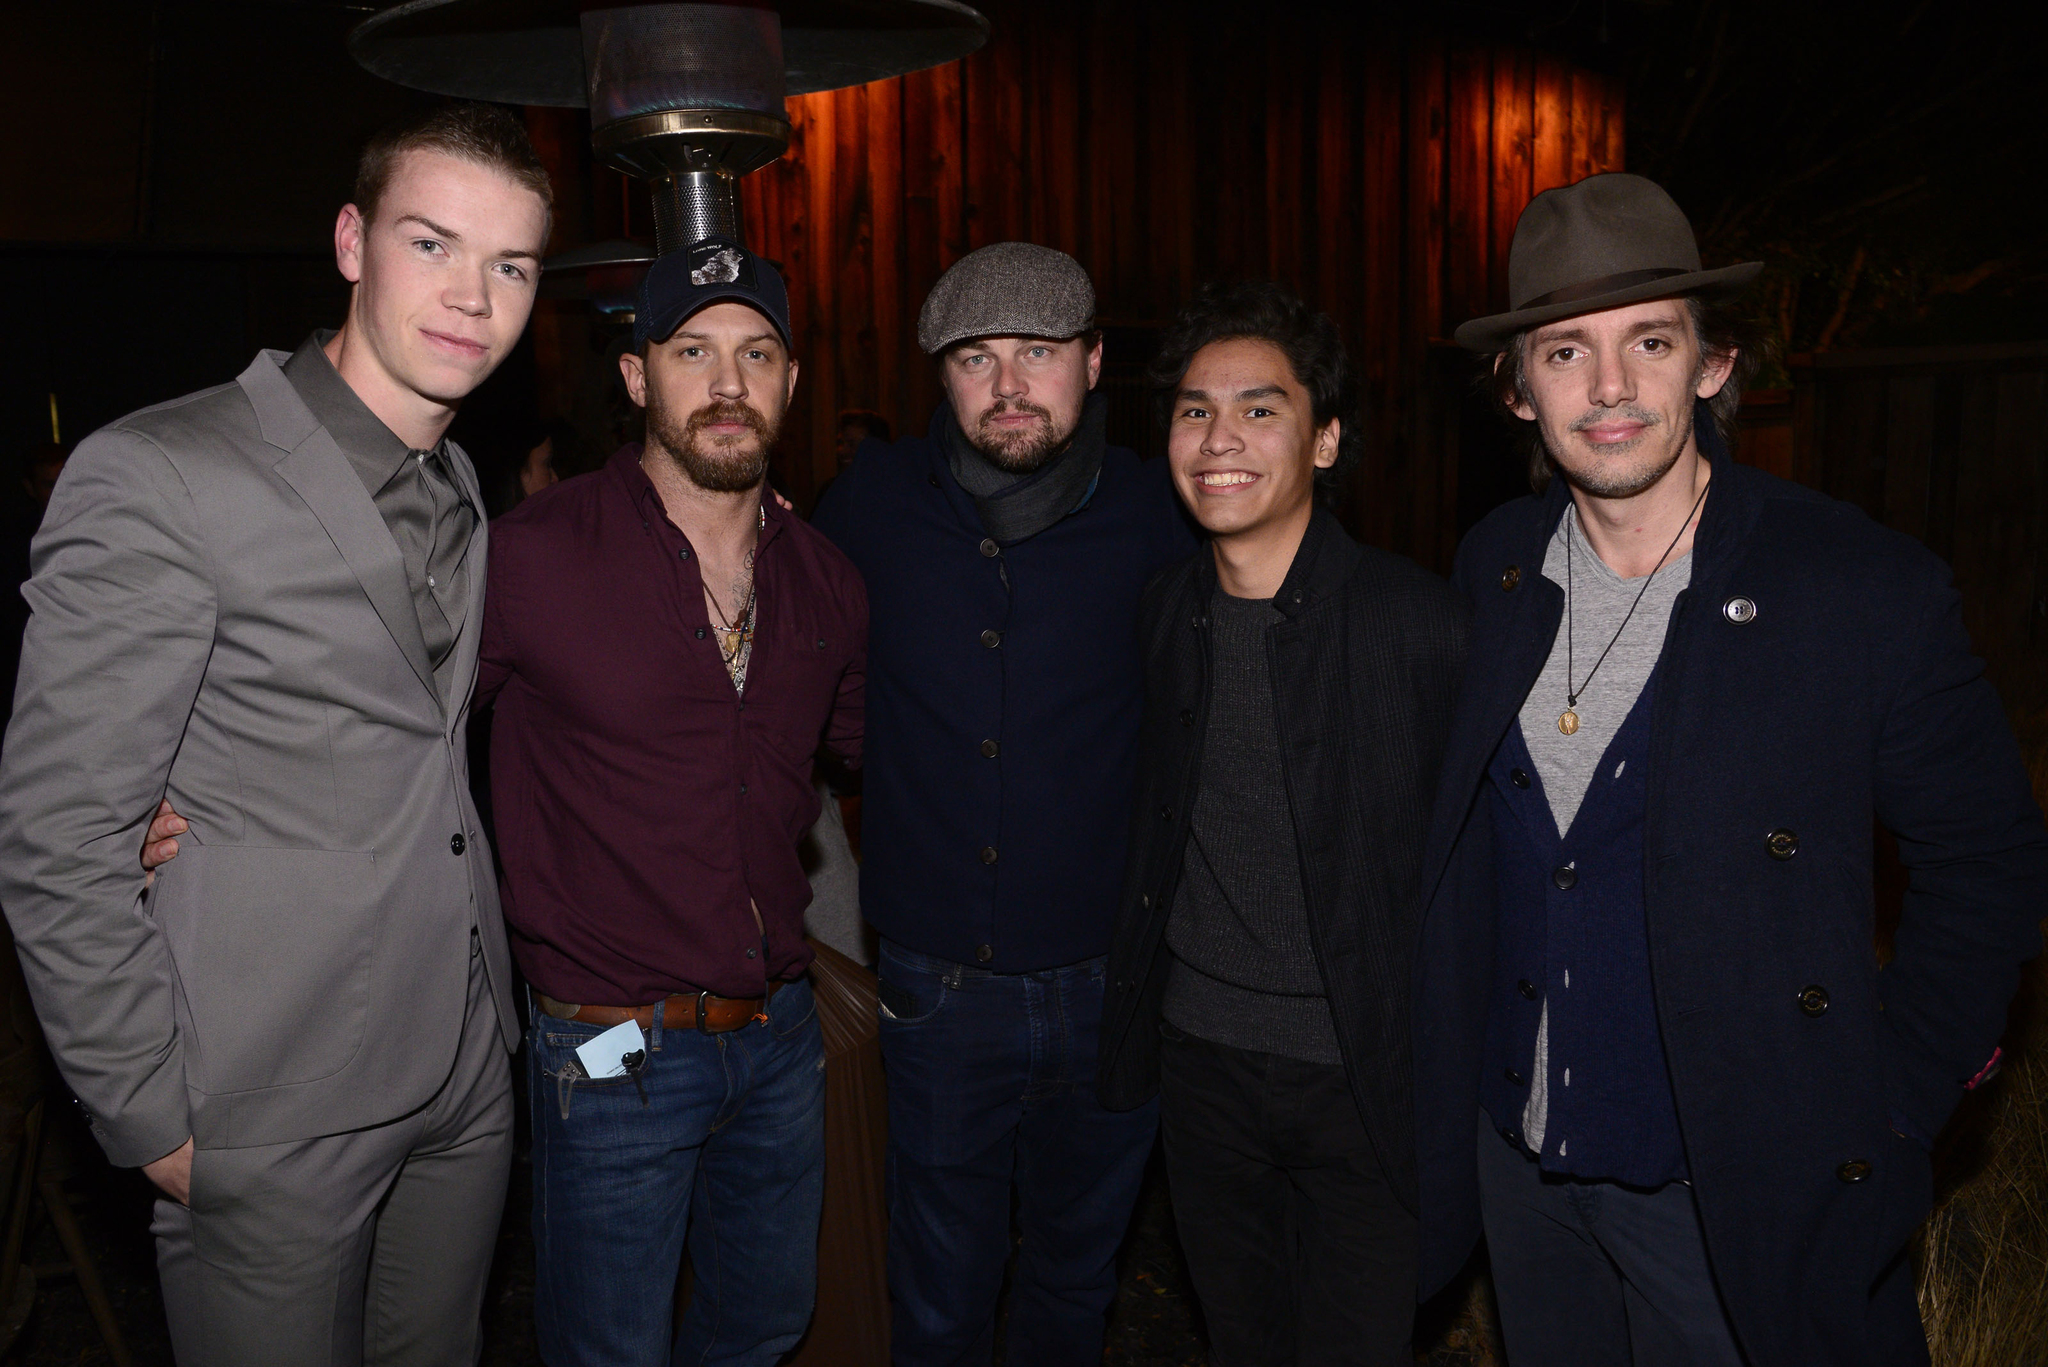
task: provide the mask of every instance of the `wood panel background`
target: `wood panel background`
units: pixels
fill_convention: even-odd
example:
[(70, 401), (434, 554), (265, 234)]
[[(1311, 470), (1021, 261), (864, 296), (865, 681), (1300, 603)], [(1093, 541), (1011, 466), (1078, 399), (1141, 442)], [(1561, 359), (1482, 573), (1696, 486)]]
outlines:
[[(788, 101), (795, 134), (788, 156), (742, 182), (749, 243), (785, 267), (804, 377), (778, 460), (779, 481), (802, 504), (832, 471), (835, 415), (848, 406), (879, 409), (901, 429), (923, 430), (939, 398), (935, 368), (915, 346), (916, 313), (942, 270), (976, 246), (1016, 237), (1068, 250), (1092, 272), (1109, 336), (1106, 373), (1115, 438), (1142, 447), (1156, 440), (1141, 376), (1153, 334), (1202, 279), (1272, 277), (1297, 289), (1341, 322), (1362, 373), (1368, 407), (1368, 451), (1346, 514), (1362, 537), (1444, 567), (1453, 549), (1458, 445), (1441, 372), (1432, 376), (1430, 349), (1464, 318), (1502, 306), (1507, 246), (1518, 214), (1534, 192), (1624, 164), (1621, 84), (1549, 57), (1332, 9), (1287, 25), (1210, 24), (1206, 4), (1164, 6), (1127, 0), (986, 0), (994, 35), (984, 50), (946, 68)], [(645, 223), (611, 173), (599, 171), (581, 226), (564, 218), (555, 249)], [(576, 129), (550, 130), (535, 122), (552, 162), (575, 155)]]

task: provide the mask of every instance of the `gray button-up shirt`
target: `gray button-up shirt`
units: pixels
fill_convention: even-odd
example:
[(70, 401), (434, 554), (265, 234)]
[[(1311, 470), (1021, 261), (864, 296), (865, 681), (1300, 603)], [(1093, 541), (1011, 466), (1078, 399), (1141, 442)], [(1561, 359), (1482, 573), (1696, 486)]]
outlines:
[(430, 451), (413, 450), (386, 426), (338, 374), (322, 349), (334, 331), (318, 330), (286, 361), (282, 370), (302, 400), (347, 456), (399, 548), (437, 686), (448, 702), (454, 642), (470, 609), (463, 568), (478, 518), (453, 476), (446, 438)]

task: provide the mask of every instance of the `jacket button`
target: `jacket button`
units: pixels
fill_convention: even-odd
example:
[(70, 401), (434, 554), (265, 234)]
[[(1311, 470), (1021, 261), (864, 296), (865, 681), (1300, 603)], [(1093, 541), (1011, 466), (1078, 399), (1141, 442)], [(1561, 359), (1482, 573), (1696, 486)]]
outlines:
[(992, 739), (985, 739), (980, 746), (980, 752), (983, 757), (992, 759), (998, 756), (1000, 748), (998, 742)]
[(1788, 829), (1780, 828), (1770, 832), (1766, 838), (1766, 848), (1771, 857), (1780, 860), (1789, 860), (1798, 852), (1799, 842), (1796, 833)]
[(979, 545), (980, 553), (985, 557), (993, 558), (1000, 554), (1000, 547), (992, 538), (984, 538)]
[(978, 962), (986, 963), (991, 961), (993, 957), (993, 951), (991, 946), (984, 944), (977, 947), (976, 952), (976, 958)]
[(1510, 781), (1516, 788), (1525, 790), (1530, 787), (1530, 780), (1528, 774), (1519, 768), (1515, 768), (1510, 771)]
[(996, 648), (1000, 643), (1002, 634), (992, 629), (982, 631), (979, 639), (983, 645), (990, 648)]
[(1725, 601), (1722, 611), (1727, 620), (1736, 625), (1746, 624), (1756, 618), (1757, 610), (1754, 600), (1741, 596), (1734, 596)]
[(467, 843), (463, 834), (458, 832), (451, 836), (449, 844), (452, 854), (459, 857), (466, 853)]
[(1504, 1076), (1511, 1084), (1518, 1087), (1527, 1085), (1524, 1078), (1517, 1070), (1510, 1068), (1504, 1070)]
[(936, 473), (928, 473), (928, 481), (931, 487), (937, 488), (941, 487), (941, 483)]
[(1872, 1165), (1867, 1161), (1858, 1159), (1846, 1161), (1837, 1167), (1836, 1175), (1840, 1181), (1850, 1184), (1859, 1183), (1867, 1179), (1872, 1174)]
[(1826, 1012), (1830, 1003), (1829, 995), (1823, 987), (1816, 985), (1809, 985), (1798, 994), (1798, 1002), (1800, 1010), (1809, 1017), (1817, 1018)]
[(992, 846), (985, 846), (980, 852), (979, 858), (986, 865), (993, 865), (998, 860), (998, 851)]
[(1521, 579), (1521, 572), (1518, 566), (1510, 565), (1502, 572), (1500, 583), (1503, 591), (1512, 591), (1517, 588)]
[(1517, 985), (1519, 991), (1524, 998), (1531, 1001), (1537, 1000), (1539, 993), (1534, 984), (1526, 979), (1521, 979)]
[(1560, 890), (1570, 890), (1575, 887), (1578, 877), (1575, 869), (1568, 865), (1561, 866), (1554, 870), (1552, 877), (1554, 885)]
[(1195, 715), (1192, 709), (1183, 709), (1180, 714), (1180, 722), (1185, 727), (1191, 727), (1194, 725)]
[(1141, 895), (1140, 902), (1141, 906), (1145, 908), (1149, 908), (1153, 902), (1150, 893)]
[(1173, 818), (1173, 808), (1169, 805), (1163, 805), (1160, 809), (1160, 813), (1161, 819), (1170, 822)]

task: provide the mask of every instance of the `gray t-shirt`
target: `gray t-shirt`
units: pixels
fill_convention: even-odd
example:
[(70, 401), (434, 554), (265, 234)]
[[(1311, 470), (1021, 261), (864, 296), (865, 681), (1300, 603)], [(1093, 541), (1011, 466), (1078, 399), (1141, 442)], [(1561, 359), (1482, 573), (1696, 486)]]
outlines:
[[(1571, 594), (1571, 610), (1560, 626), (1550, 654), (1519, 715), (1523, 734), (1560, 834), (1568, 832), (1602, 758), (1637, 701), (1660, 656), (1676, 597), (1690, 583), (1691, 552), (1668, 561), (1645, 585), (1643, 578), (1623, 579), (1598, 558), (1577, 526), (1575, 507), (1569, 507), (1546, 551), (1543, 576)], [(1540, 1152), (1547, 1126), (1548, 1075), (1547, 1001), (1539, 1025), (1523, 1122), (1525, 1143)], [(1567, 627), (1570, 631), (1572, 683), (1582, 686), (1575, 709), (1580, 724), (1574, 734), (1564, 735), (1557, 722), (1568, 706)]]
[(1218, 590), (1212, 598), (1211, 692), (1197, 795), (1165, 936), (1173, 955), (1164, 1004), (1165, 1020), (1189, 1034), (1233, 1047), (1335, 1066), (1342, 1062), (1322, 981), (1311, 948), (1298, 851), (1283, 779), (1275, 704), (1265, 648), (1265, 631), (1282, 617), (1269, 600), (1234, 599)]

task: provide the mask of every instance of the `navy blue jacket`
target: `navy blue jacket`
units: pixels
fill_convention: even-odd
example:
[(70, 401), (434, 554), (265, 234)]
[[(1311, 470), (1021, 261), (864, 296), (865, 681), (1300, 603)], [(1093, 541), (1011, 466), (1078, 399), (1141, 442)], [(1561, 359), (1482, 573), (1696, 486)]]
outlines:
[(1147, 463), (1125, 448), (1108, 448), (1094, 490), (1079, 511), (1021, 543), (997, 549), (934, 437), (929, 437), (865, 443), (817, 509), (815, 524), (847, 554), (866, 580), (870, 618), (862, 815), (861, 911), (883, 936), (917, 952), (1002, 972), (1027, 972), (1103, 955), (1108, 949), (1123, 867), (1143, 689), (1136, 626), (1140, 594), (1154, 572), (1191, 554), (1197, 544), (1161, 460)]
[[(1935, 1135), (1993, 1054), (2024, 960), (2040, 950), (2039, 922), (2048, 905), (2048, 841), (2006, 718), (1969, 645), (1947, 567), (1922, 547), (1849, 506), (1721, 459), (1696, 539), (1694, 577), (1675, 605), (1657, 675), (1644, 828), (1644, 899), (1653, 995), (1707, 1251), (1742, 1345), (1756, 1367), (1925, 1363), (1906, 1244), (1932, 1199), (1929, 1157), (1888, 1122), (1894, 1112), (1922, 1134)], [(1417, 956), (1414, 1020), (1423, 1292), (1444, 1286), (1464, 1262), (1480, 1232), (1474, 1163), (1488, 998), (1493, 985), (1496, 887), (1484, 771), (1545, 662), (1564, 597), (1539, 571), (1569, 494), (1561, 483), (1492, 513), (1465, 540), (1454, 576), (1474, 607), (1471, 655), (1444, 767), (1425, 869), (1431, 895)], [(1874, 823), (1893, 831), (1911, 878), (1892, 959), (1881, 972), (1872, 948)]]

